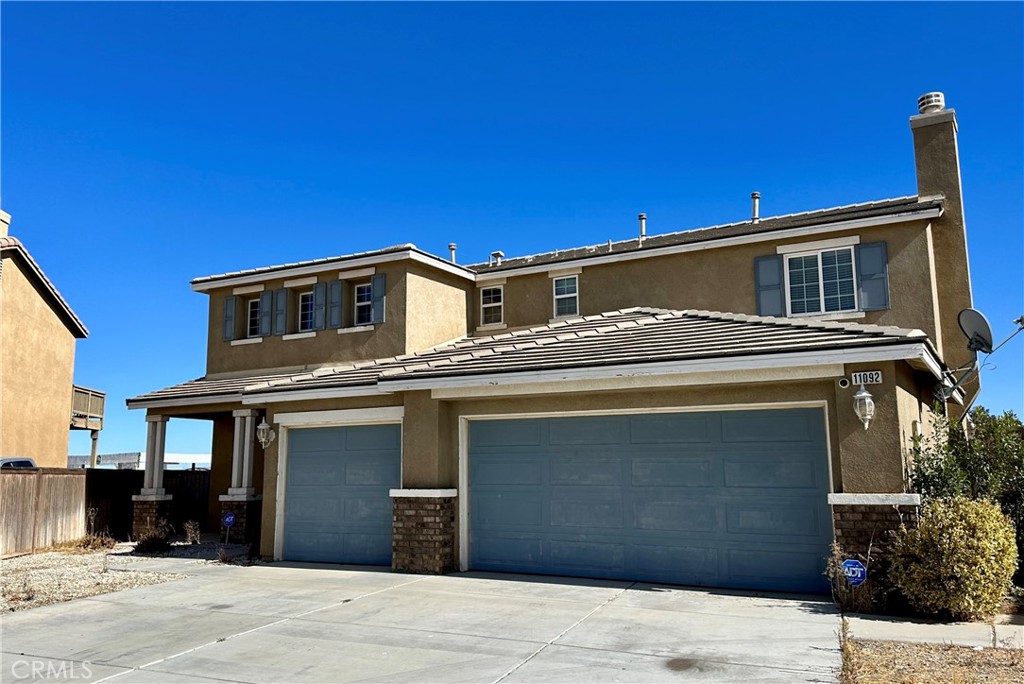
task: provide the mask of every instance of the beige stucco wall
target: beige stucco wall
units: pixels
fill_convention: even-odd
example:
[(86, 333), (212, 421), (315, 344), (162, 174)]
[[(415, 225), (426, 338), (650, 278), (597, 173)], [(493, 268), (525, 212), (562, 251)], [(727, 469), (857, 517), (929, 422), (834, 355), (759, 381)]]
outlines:
[[(800, 381), (754, 383), (641, 390), (552, 394), (489, 399), (466, 399), (443, 401), (431, 398), (429, 390), (374, 397), (273, 404), (267, 408), (271, 416), (279, 412), (314, 411), (404, 405), (402, 486), (409, 488), (458, 487), (459, 477), (459, 426), (461, 417), (503, 414), (525, 414), (653, 408), (711, 409), (724, 407), (781, 406), (819, 402), (825, 407), (830, 453), (830, 467), (833, 491), (860, 493), (900, 492), (904, 490), (903, 431), (913, 410), (904, 394), (926, 395), (927, 378), (910, 372), (905, 364), (888, 362), (846, 366), (844, 376), (859, 370), (881, 370), (884, 384), (870, 386), (876, 405), (876, 418), (867, 432), (852, 412), (853, 387), (839, 388), (838, 378)], [(269, 446), (265, 453), (262, 555), (269, 556), (273, 554), (279, 439)]]
[(67, 463), (74, 369), (75, 338), (16, 259), (4, 258), (0, 283), (0, 407), (0, 456), (30, 456), (41, 467), (66, 467)]
[[(889, 261), (890, 310), (868, 312), (854, 322), (920, 328), (933, 338), (936, 330), (933, 280), (930, 267), (927, 221), (917, 222), (853, 231), (839, 231), (811, 236), (712, 249), (584, 267), (578, 278), (580, 314), (589, 315), (636, 306), (647, 306), (672, 309), (695, 309), (736, 313), (757, 314), (753, 263), (756, 257), (775, 254), (777, 246), (858, 235), (862, 243), (886, 241)], [(516, 276), (510, 271), (504, 286), (505, 322), (510, 329), (546, 324), (553, 316), (552, 279), (545, 273)], [(474, 330), (479, 324), (479, 291), (471, 308)], [(553, 271), (566, 266), (552, 265)]]
[(434, 269), (410, 266), (405, 278), (406, 294), (406, 339), (405, 350), (412, 353), (467, 335), (467, 304), (473, 285), (467, 281)]
[[(232, 287), (209, 291), (207, 374), (211, 374), (285, 368), (310, 368), (359, 360), (385, 358), (424, 349), (466, 335), (468, 294), (473, 284), (462, 278), (406, 260), (378, 265), (375, 272), (386, 275), (385, 322), (366, 331), (350, 332), (354, 317), (351, 285), (365, 279), (346, 281), (343, 305), (343, 333), (334, 328), (317, 331), (314, 337), (290, 339), (272, 335), (255, 344), (236, 344), (223, 340), (223, 320), (225, 299), (232, 294)], [(239, 294), (239, 315), (244, 317), (248, 300), (258, 298), (260, 293)], [(337, 278), (339, 268), (317, 275), (318, 282), (329, 283)], [(284, 287), (284, 278), (264, 282), (265, 289), (269, 291)], [(289, 333), (294, 331), (297, 305), (293, 302), (289, 311)], [(293, 289), (300, 292), (311, 289), (313, 284)]]

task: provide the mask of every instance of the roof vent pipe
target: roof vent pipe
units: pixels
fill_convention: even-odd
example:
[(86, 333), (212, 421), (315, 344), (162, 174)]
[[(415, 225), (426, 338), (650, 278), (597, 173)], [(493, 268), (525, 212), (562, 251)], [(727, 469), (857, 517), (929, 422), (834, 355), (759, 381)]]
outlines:
[(454, 243), (449, 243), (448, 247), (450, 254), (450, 263), (456, 263), (456, 252), (457, 244), (453, 242)]
[(489, 265), (500, 266), (503, 258), (505, 257), (504, 252), (500, 251), (493, 251), (490, 256)]
[(918, 106), (920, 114), (927, 114), (940, 111), (945, 108), (944, 93), (935, 91), (926, 93), (918, 98)]
[(646, 238), (646, 218), (647, 218), (645, 213), (641, 213), (638, 215), (639, 227), (639, 242), (641, 245)]
[(757, 191), (751, 192), (752, 206), (752, 214), (751, 223), (757, 223), (760, 221), (759, 212), (759, 205), (761, 194)]

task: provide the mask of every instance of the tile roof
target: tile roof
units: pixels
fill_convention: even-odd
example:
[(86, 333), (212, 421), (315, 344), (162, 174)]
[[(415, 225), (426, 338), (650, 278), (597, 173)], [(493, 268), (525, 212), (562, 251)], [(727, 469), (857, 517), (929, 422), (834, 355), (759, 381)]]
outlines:
[(345, 262), (360, 259), (370, 258), (408, 251), (415, 252), (425, 257), (442, 263), (449, 267), (465, 268), (442, 258), (420, 249), (410, 243), (391, 246), (375, 250), (357, 253), (301, 261), (241, 270), (196, 278), (191, 281), (192, 285), (200, 284), (246, 276), (272, 274), (281, 271), (290, 271), (291, 269), (322, 265), (326, 267), (337, 265), (342, 266)]
[(500, 265), (474, 264), (466, 267), (478, 273), (490, 273), (510, 270), (522, 267), (557, 263), (582, 258), (625, 253), (734, 237), (768, 233), (775, 231), (825, 224), (924, 212), (942, 207), (941, 197), (922, 198), (908, 196), (849, 205), (800, 213), (761, 218), (756, 224), (749, 220), (728, 224), (649, 236), (641, 244), (637, 238), (628, 240), (548, 252), (522, 257), (504, 258)]
[(20, 257), (28, 267), (29, 271), (37, 278), (45, 293), (49, 295), (57, 311), (76, 338), (88, 338), (88, 330), (84, 324), (73, 311), (70, 306), (21, 242), (13, 236), (1, 236), (0, 241), (0, 255), (14, 254)]
[(612, 366), (835, 350), (850, 350), (927, 340), (923, 331), (852, 323), (776, 318), (693, 310), (679, 311), (639, 307), (590, 316), (580, 317), (529, 329), (482, 337), (471, 337), (413, 354), (305, 371), (230, 379), (196, 380), (128, 400), (130, 404), (158, 400), (239, 392), (248, 396), (270, 393), (332, 388), (371, 387), (379, 382), (385, 390), (387, 382), (498, 373), (533, 373), (545, 370)]

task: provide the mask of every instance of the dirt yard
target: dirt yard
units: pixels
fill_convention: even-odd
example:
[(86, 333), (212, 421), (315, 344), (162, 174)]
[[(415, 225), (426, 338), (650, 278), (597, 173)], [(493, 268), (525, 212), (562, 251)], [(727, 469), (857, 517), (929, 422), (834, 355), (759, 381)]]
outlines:
[(993, 683), (1020, 684), (1024, 679), (1024, 649), (990, 648), (978, 649), (961, 646), (896, 642), (862, 641), (854, 639), (845, 655), (843, 684), (960, 684)]
[[(55, 551), (4, 559), (0, 563), (0, 614), (106, 593), (179, 579), (187, 575), (110, 568), (108, 551), (83, 552)], [(112, 553), (125, 554), (131, 549), (131, 545), (120, 545)]]

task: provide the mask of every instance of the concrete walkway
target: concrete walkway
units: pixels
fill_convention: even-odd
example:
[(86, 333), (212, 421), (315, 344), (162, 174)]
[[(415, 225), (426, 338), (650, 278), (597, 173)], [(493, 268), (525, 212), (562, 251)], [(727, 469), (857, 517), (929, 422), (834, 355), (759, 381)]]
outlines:
[(1001, 615), (992, 623), (943, 623), (931, 621), (868, 615), (850, 615), (849, 626), (854, 638), (870, 640), (949, 644), (973, 647), (994, 647), (1024, 649), (1024, 615)]
[(470, 573), (446, 576), (418, 576), (339, 566), (284, 564), (241, 567), (164, 559), (132, 563), (132, 568), (192, 573), (186, 579), (10, 614), (2, 617), (2, 682), (42, 681), (25, 677), (32, 667), (77, 681), (138, 682), (630, 682), (831, 682), (838, 667), (837, 616), (829, 601), (813, 597), (760, 596), (735, 592), (714, 592), (636, 583)]

